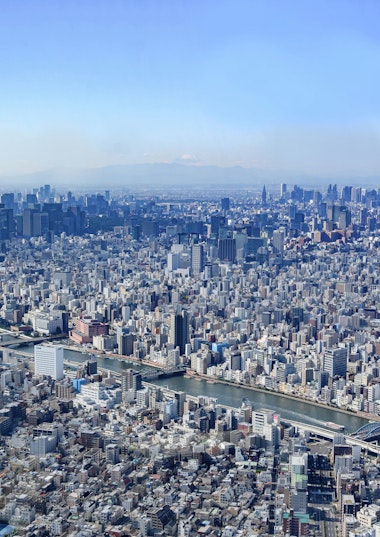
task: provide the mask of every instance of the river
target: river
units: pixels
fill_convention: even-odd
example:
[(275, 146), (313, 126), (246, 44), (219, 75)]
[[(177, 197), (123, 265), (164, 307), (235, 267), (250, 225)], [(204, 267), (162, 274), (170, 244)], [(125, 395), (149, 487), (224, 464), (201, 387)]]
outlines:
[[(308, 404), (300, 400), (286, 398), (279, 394), (261, 391), (253, 391), (243, 387), (217, 383), (211, 383), (203, 379), (187, 378), (180, 376), (158, 379), (151, 382), (157, 385), (166, 386), (170, 389), (177, 391), (183, 391), (193, 396), (206, 395), (217, 399), (218, 403), (234, 407), (240, 407), (243, 398), (250, 399), (256, 409), (266, 408), (278, 412), (283, 419), (293, 420), (317, 426), (323, 426), (327, 422), (333, 422), (343, 426), (346, 433), (352, 433), (369, 421), (355, 415), (341, 413), (331, 408), (325, 408)], [(98, 367), (119, 372), (129, 368), (140, 370), (147, 367), (135, 363), (109, 358), (102, 356), (97, 356)], [(71, 350), (65, 349), (64, 355), (66, 360), (74, 362), (83, 362), (89, 358), (89, 354)]]
[[(183, 391), (193, 396), (206, 395), (217, 399), (220, 404), (233, 407), (240, 407), (244, 398), (250, 399), (256, 409), (266, 408), (278, 412), (281, 418), (323, 427), (326, 422), (331, 422), (344, 426), (345, 433), (352, 433), (369, 421), (354, 414), (347, 414), (339, 412), (329, 407), (322, 407), (309, 404), (301, 400), (291, 399), (284, 397), (280, 394), (264, 391), (253, 391), (243, 387), (217, 383), (211, 383), (204, 379), (186, 378), (181, 376), (158, 379), (149, 382), (161, 386), (166, 386), (173, 391)], [(131, 368), (138, 370), (147, 369), (147, 367), (134, 362), (109, 358), (103, 355), (97, 355), (98, 368), (119, 372)], [(90, 353), (81, 352), (73, 350), (65, 349), (64, 356), (66, 360), (79, 363), (89, 359)], [(24, 347), (23, 351), (33, 353), (33, 347)]]
[(265, 408), (278, 412), (283, 419), (293, 420), (317, 426), (323, 427), (326, 422), (332, 422), (345, 426), (345, 432), (352, 433), (369, 421), (355, 415), (341, 413), (329, 408), (324, 408), (308, 404), (300, 400), (285, 398), (280, 394), (263, 391), (253, 391), (246, 388), (230, 385), (218, 383), (210, 383), (203, 379), (200, 380), (192, 378), (176, 377), (172, 377), (167, 379), (159, 379), (154, 381), (155, 384), (161, 385), (177, 391), (184, 391), (192, 395), (205, 395), (217, 398), (219, 403), (234, 407), (240, 407), (243, 399), (246, 398), (253, 402), (255, 410)]

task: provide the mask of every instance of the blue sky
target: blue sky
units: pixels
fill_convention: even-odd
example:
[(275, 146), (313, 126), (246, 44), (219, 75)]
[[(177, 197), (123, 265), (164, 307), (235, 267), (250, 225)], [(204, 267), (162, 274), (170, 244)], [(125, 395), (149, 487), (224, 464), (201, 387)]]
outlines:
[(150, 162), (179, 162), (285, 170), (328, 175), (380, 175), (380, 34), (378, 27), (380, 4), (377, 0), (291, 0), (32, 0), (2, 0), (0, 7), (0, 148), (0, 174), (27, 172), (60, 166), (83, 167)]

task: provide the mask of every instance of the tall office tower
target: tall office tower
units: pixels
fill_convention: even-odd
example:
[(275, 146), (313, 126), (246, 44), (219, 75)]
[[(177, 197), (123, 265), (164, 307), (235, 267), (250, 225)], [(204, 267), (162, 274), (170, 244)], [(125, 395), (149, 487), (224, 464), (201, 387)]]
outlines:
[(318, 191), (314, 191), (313, 198), (313, 203), (318, 209), (322, 201), (322, 194)]
[(260, 410), (252, 412), (252, 417), (253, 433), (264, 435), (265, 426), (272, 425), (273, 421), (274, 411), (266, 409), (260, 409)]
[(343, 203), (346, 203), (351, 201), (352, 187), (353, 186), (344, 186), (342, 190), (342, 192), (341, 199)]
[(227, 261), (236, 262), (236, 240), (232, 238), (225, 238), (223, 239), (219, 239), (218, 244), (218, 256), (221, 261)]
[(275, 230), (273, 233), (272, 241), (273, 249), (278, 254), (282, 255), (284, 250), (284, 231), (282, 230)]
[(179, 269), (181, 265), (181, 255), (179, 252), (175, 253), (173, 252), (169, 252), (167, 256), (167, 267), (170, 272), (174, 271)]
[(42, 212), (47, 213), (49, 222), (49, 230), (55, 233), (61, 233), (63, 230), (63, 222), (64, 214), (62, 208), (62, 203), (50, 203), (44, 202), (42, 208)]
[(15, 207), (15, 202), (14, 193), (5, 193), (1, 195), (1, 203), (5, 205), (3, 206), (7, 209), (14, 209)]
[(36, 193), (35, 192), (33, 193), (26, 194), (26, 204), (28, 205), (32, 204), (33, 205), (37, 203), (38, 202)]
[(230, 208), (230, 199), (227, 197), (221, 199), (221, 207), (223, 211), (228, 211)]
[(126, 399), (127, 392), (133, 392), (133, 396), (135, 397), (136, 391), (142, 389), (142, 378), (141, 374), (136, 371), (132, 369), (128, 369), (122, 373), (121, 383), (122, 393), (123, 398)]
[(26, 237), (30, 238), (29, 237), (33, 236), (34, 232), (33, 227), (33, 216), (37, 211), (28, 208), (24, 210), (23, 215), (23, 229), (22, 234)]
[(337, 209), (334, 209), (334, 205), (330, 202), (326, 204), (326, 216), (329, 221), (333, 221), (334, 216), (334, 212), (336, 214)]
[(365, 226), (367, 222), (368, 214), (368, 209), (364, 207), (363, 207), (361, 208), (360, 209), (360, 224), (361, 226)]
[(186, 400), (187, 395), (185, 392), (179, 391), (181, 392), (175, 392), (174, 395), (175, 399), (177, 403), (177, 412), (178, 416), (182, 417), (184, 414), (184, 407)]
[(63, 378), (63, 364), (64, 360), (63, 347), (48, 345), (36, 345), (34, 348), (34, 353), (35, 375), (45, 375), (50, 377), (55, 380), (59, 380)]
[(338, 223), (339, 221), (340, 215), (341, 213), (345, 208), (338, 205), (333, 205), (332, 216), (331, 220), (334, 222)]
[(192, 246), (191, 251), (191, 266), (193, 274), (198, 274), (204, 271), (204, 250), (203, 245), (199, 244), (197, 244)]
[(14, 224), (13, 209), (3, 208), (5, 207), (0, 207), (0, 240), (6, 240), (10, 238), (14, 230)]
[(307, 501), (308, 479), (308, 453), (297, 453), (290, 456), (290, 466), (291, 488), (290, 503), (294, 512), (305, 513), (307, 512)]
[(294, 185), (293, 190), (290, 196), (293, 201), (295, 201), (302, 202), (304, 197), (304, 192), (303, 188), (299, 187), (298, 185)]
[(38, 212), (33, 214), (33, 235), (36, 236), (41, 236), (43, 235), (49, 231), (49, 218), (47, 213), (44, 213)]
[(131, 389), (139, 389), (142, 387), (141, 380), (142, 379), (141, 374), (140, 374), (136, 371), (132, 369), (128, 369), (125, 371), (123, 371), (122, 376), (122, 389), (123, 391)]
[(189, 344), (189, 324), (188, 315), (186, 311), (182, 311), (180, 314), (176, 313), (171, 314), (170, 323), (169, 342), (175, 346), (173, 347), (179, 347), (181, 355), (185, 353), (185, 347), (188, 342)]
[(136, 338), (133, 334), (129, 333), (129, 330), (119, 327), (117, 331), (117, 336), (118, 354), (125, 355), (133, 355), (133, 344)]
[(44, 199), (47, 200), (49, 199), (51, 191), (51, 188), (49, 184), (45, 184), (43, 188)]
[(347, 368), (347, 348), (334, 348), (332, 349), (326, 349), (324, 357), (324, 370), (332, 377), (336, 376), (336, 375), (344, 377), (346, 376)]
[(261, 202), (262, 200), (262, 205), (265, 206), (267, 202), (267, 194), (265, 184), (262, 191)]
[(132, 226), (131, 234), (133, 240), (139, 241), (141, 240), (142, 230), (142, 226), (137, 224)]
[(329, 184), (328, 187), (326, 195), (326, 199), (332, 201), (336, 201), (338, 198), (337, 186), (336, 184), (334, 185)]
[(325, 202), (323, 202), (319, 204), (318, 210), (318, 214), (320, 218), (326, 218), (327, 216), (327, 203)]
[(339, 229), (346, 229), (351, 223), (351, 213), (346, 207), (342, 207), (340, 211), (338, 223)]
[(211, 218), (211, 233), (214, 234), (218, 235), (219, 233), (219, 229), (220, 227), (225, 225), (226, 221), (225, 216), (221, 215), (212, 215)]
[(356, 203), (360, 203), (362, 200), (362, 188), (360, 187), (353, 187), (351, 191), (351, 201)]
[(281, 183), (280, 188), (280, 196), (281, 198), (285, 198), (287, 191), (287, 184), (285, 183)]
[(280, 416), (273, 411), (266, 409), (260, 409), (252, 412), (252, 427), (253, 433), (263, 436), (267, 444), (270, 445), (275, 446), (279, 444), (280, 435), (279, 430), (279, 422)]

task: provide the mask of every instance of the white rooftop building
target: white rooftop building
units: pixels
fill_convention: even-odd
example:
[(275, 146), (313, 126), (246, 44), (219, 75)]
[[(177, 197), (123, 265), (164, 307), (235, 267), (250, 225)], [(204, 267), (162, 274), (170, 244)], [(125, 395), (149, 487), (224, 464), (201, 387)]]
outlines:
[(64, 354), (63, 347), (48, 345), (36, 345), (34, 348), (35, 375), (44, 375), (52, 377), (55, 380), (59, 380), (63, 378), (63, 370)]

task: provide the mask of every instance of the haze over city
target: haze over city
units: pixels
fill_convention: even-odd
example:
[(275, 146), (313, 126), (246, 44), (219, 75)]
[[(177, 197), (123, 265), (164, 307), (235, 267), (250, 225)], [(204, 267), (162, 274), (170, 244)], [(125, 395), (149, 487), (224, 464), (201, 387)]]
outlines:
[[(378, 63), (379, 51), (379, 3), (372, 1), (263, 2), (259, 1), (123, 1), (84, 0), (80, 2), (36, 1), (29, 3), (16, 1), (2, 3), (0, 42), (2, 65), (0, 139), (1, 147), (0, 180), (34, 184), (37, 178), (65, 184), (81, 178), (93, 185), (97, 176), (111, 185), (136, 180), (175, 182), (203, 180), (250, 182), (281, 181), (352, 180), (374, 184), (379, 175), (380, 100)], [(98, 168), (112, 166), (104, 172)]]

